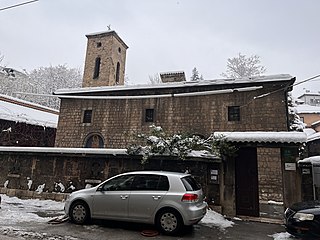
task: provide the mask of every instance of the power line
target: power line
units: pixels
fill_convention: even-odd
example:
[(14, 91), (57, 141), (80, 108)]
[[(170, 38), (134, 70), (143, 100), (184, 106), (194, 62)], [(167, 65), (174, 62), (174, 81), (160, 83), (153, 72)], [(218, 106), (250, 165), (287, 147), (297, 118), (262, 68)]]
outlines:
[(263, 98), (269, 95), (285, 90), (291, 87), (297, 86), (298, 85), (312, 80), (320, 77), (320, 73), (319, 75), (316, 75), (312, 77), (306, 79), (300, 82), (296, 83), (280, 88), (276, 90), (265, 93), (254, 97), (248, 102), (240, 106), (241, 108), (245, 107), (250, 104), (257, 99)]
[(38, 0), (34, 0), (26, 2), (25, 2), (18, 4), (3, 8), (0, 9), (0, 11), (6, 10), (12, 8), (24, 5), (35, 2), (40, 1)]

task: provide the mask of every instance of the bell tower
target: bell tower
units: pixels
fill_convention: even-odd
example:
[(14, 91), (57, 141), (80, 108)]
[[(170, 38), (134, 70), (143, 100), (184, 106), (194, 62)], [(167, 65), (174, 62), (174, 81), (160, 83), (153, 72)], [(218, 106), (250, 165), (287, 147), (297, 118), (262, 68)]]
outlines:
[(87, 39), (87, 47), (84, 70), (83, 80), (82, 87), (96, 87), (105, 86), (124, 85), (125, 68), (126, 56), (126, 51), (128, 47), (115, 31), (111, 30), (103, 32), (95, 33), (86, 35)]

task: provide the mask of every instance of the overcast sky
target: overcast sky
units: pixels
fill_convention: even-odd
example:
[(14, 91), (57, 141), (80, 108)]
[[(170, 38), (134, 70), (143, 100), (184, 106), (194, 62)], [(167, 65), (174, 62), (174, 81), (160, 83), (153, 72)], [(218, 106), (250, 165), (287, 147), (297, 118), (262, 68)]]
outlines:
[[(86, 34), (108, 30), (108, 25), (119, 34), (129, 47), (127, 52), (126, 73), (131, 84), (149, 83), (149, 75), (170, 71), (184, 71), (189, 79), (192, 70), (195, 66), (205, 79), (221, 78), (221, 73), (225, 71), (227, 59), (236, 56), (239, 52), (248, 56), (255, 54), (260, 56), (262, 64), (267, 68), (266, 75), (288, 73), (296, 77), (298, 81), (320, 74), (320, 1), (316, 0), (218, 0), (39, 0), (39, 1), (11, 9), (0, 11), (0, 51), (4, 58), (2, 63), (8, 67), (31, 70), (43, 66), (66, 64), (71, 68), (83, 68), (86, 48)], [(295, 87), (295, 92), (300, 93), (305, 88), (315, 91), (320, 91), (320, 79)], [(28, 0), (0, 0), (0, 8), (24, 2)]]

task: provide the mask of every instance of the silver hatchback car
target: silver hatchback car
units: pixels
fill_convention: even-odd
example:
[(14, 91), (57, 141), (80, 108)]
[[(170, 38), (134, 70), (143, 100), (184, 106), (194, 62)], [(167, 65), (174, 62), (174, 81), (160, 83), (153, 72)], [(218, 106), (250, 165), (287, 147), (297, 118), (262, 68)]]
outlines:
[(154, 171), (140, 171), (124, 173), (113, 177), (92, 188), (79, 190), (71, 193), (65, 204), (65, 211), (71, 221), (77, 224), (83, 224), (92, 219), (101, 219), (123, 221), (138, 222), (151, 224), (155, 224), (160, 231), (166, 234), (175, 234), (179, 232), (183, 226), (196, 224), (203, 218), (207, 210), (207, 205), (204, 201), (203, 191), (201, 187), (190, 174), (172, 172)]

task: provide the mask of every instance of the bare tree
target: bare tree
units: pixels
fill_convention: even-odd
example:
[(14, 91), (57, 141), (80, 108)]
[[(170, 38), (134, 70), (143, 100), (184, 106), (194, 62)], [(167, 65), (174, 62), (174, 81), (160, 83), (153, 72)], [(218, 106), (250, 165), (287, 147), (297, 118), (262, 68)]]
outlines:
[(226, 72), (221, 74), (221, 76), (229, 78), (237, 78), (255, 76), (260, 75), (266, 72), (266, 68), (259, 63), (261, 63), (260, 58), (258, 55), (253, 55), (249, 57), (246, 57), (246, 55), (239, 53), (238, 57), (228, 58), (227, 63), (227, 68)]
[(0, 51), (0, 67), (1, 65), (1, 64), (4, 58), (4, 54), (3, 56)]

